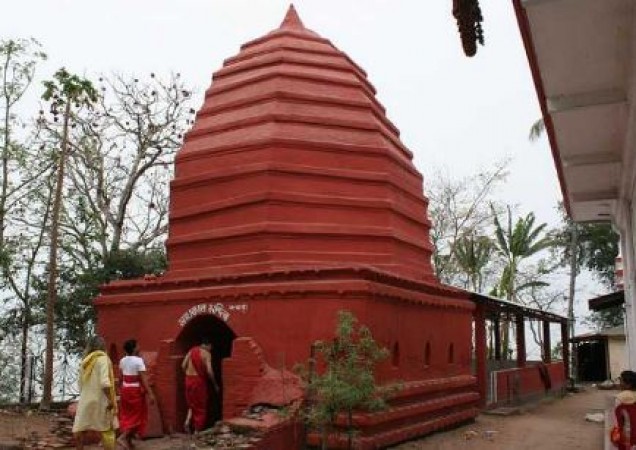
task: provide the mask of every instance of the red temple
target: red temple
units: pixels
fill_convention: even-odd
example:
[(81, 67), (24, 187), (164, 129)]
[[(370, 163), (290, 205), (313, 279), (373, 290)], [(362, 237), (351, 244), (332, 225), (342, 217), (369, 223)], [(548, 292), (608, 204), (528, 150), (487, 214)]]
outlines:
[(167, 246), (169, 267), (163, 276), (108, 284), (96, 301), (99, 331), (110, 344), (113, 358), (126, 338), (136, 337), (153, 361), (154, 379), (165, 430), (179, 430), (185, 413), (180, 362), (185, 352), (204, 333), (214, 338), (215, 366), (222, 385), (222, 400), (215, 402), (215, 417), (232, 418), (277, 387), (267, 381), (273, 372), (307, 360), (312, 341), (332, 338), (338, 310), (351, 310), (391, 352), (391, 358), (377, 371), (381, 381), (401, 380), (404, 386), (388, 411), (356, 417), (362, 433), (356, 437), (361, 449), (384, 446), (474, 418), (478, 397), (471, 369), (471, 315), (474, 307), (466, 294), (439, 284), (432, 271), (427, 200), (422, 191), (422, 177), (413, 165), (411, 153), (400, 141), (398, 129), (388, 120), (364, 71), (326, 39), (305, 28), (292, 6), (279, 29), (248, 43), (216, 73), (194, 124), (176, 158)]

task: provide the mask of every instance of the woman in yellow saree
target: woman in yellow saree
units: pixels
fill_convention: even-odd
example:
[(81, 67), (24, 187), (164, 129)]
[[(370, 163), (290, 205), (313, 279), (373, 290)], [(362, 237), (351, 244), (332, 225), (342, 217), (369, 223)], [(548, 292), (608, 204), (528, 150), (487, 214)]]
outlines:
[(115, 431), (118, 427), (117, 418), (117, 405), (115, 395), (115, 381), (112, 363), (105, 351), (105, 344), (103, 338), (96, 336), (90, 338), (80, 368), (80, 395), (73, 427), (77, 450), (83, 450), (83, 443), (84, 433), (89, 430), (101, 432), (104, 450), (115, 450)]

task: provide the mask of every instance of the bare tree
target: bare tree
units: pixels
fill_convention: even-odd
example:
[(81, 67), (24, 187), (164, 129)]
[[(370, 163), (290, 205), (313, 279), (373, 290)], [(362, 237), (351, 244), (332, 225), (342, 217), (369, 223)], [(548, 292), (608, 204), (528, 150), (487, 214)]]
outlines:
[(22, 39), (16, 40), (0, 40), (0, 65), (2, 112), (3, 119), (1, 157), (0, 163), (2, 176), (0, 192), (0, 252), (4, 252), (7, 208), (8, 204), (14, 197), (19, 196), (20, 189), (31, 180), (20, 180), (16, 183), (11, 183), (10, 174), (12, 167), (19, 163), (22, 155), (20, 146), (14, 139), (13, 127), (19, 123), (13, 110), (16, 105), (23, 97), (33, 80), (37, 63), (46, 58), (39, 43), (35, 39), (27, 40)]
[[(184, 131), (192, 122), (191, 91), (185, 87), (178, 74), (174, 74), (164, 81), (152, 73), (148, 82), (135, 78), (128, 79), (118, 75), (100, 78), (102, 95), (92, 112), (79, 121), (77, 133), (81, 133), (81, 139), (75, 140), (69, 173), (74, 201), (70, 202), (67, 217), (72, 218), (82, 214), (84, 221), (69, 220), (64, 226), (66, 232), (77, 245), (79, 259), (90, 265), (89, 253), (98, 251), (103, 262), (122, 248), (137, 250), (161, 243), (167, 231), (168, 200), (167, 196), (173, 158), (182, 141)], [(89, 228), (95, 241), (89, 242), (84, 239)]]
[[(520, 296), (520, 298), (525, 305), (544, 311), (556, 313), (562, 308), (564, 300), (564, 291), (552, 289), (546, 286), (539, 286), (529, 289)], [(537, 326), (530, 320), (530, 329), (535, 343), (539, 348), (543, 348), (543, 326)]]
[[(83, 346), (83, 340), (94, 324), (92, 300), (98, 292), (98, 286), (115, 278), (140, 276), (146, 273), (154, 273), (166, 266), (163, 244), (167, 231), (169, 181), (172, 175), (172, 162), (187, 127), (192, 124), (194, 111), (190, 106), (192, 95), (177, 73), (165, 78), (150, 74), (146, 81), (115, 75), (101, 77), (97, 84), (100, 95), (90, 110), (75, 111), (68, 138), (68, 153), (64, 197), (60, 212), (60, 245), (57, 319), (60, 342), (67, 350), (74, 351)], [(58, 145), (64, 140), (60, 126), (47, 126), (47, 138)]]
[[(32, 82), (36, 62), (44, 57), (35, 41), (0, 41), (0, 102), (2, 117), (0, 128), (1, 157), (0, 214), (0, 261), (3, 308), (0, 323), (4, 330), (20, 330), (22, 378), (24, 382), (30, 329), (46, 321), (47, 340), (45, 374), (36, 378), (44, 383), (43, 408), (50, 404), (53, 343), (56, 336), (67, 342), (66, 327), (70, 322), (90, 316), (86, 328), (92, 325), (92, 313), (88, 299), (85, 315), (74, 318), (67, 301), (77, 279), (68, 279), (68, 273), (89, 279), (92, 273), (104, 273), (104, 267), (123, 252), (150, 254), (161, 248), (167, 231), (168, 187), (174, 155), (181, 144), (184, 132), (193, 122), (192, 93), (177, 74), (162, 78), (150, 74), (146, 81), (117, 75), (100, 78), (97, 89), (87, 80), (59, 71), (54, 81), (46, 83), (45, 99), (51, 104), (51, 115), (42, 110), (34, 124), (19, 121), (12, 109)], [(99, 283), (109, 279), (96, 277), (95, 288), (84, 292), (89, 300)], [(54, 310), (69, 320), (60, 322), (57, 331)], [(49, 247), (48, 265), (43, 251)], [(47, 304), (46, 316), (42, 307), (44, 298)], [(22, 384), (20, 397), (25, 398)], [(90, 102), (92, 109), (84, 108)]]
[[(33, 39), (0, 40), (0, 106), (2, 113), (0, 160), (0, 267), (2, 279), (10, 303), (5, 305), (5, 319), (13, 320), (13, 325), (21, 329), (20, 354), (20, 400), (25, 401), (25, 380), (27, 351), (31, 318), (31, 293), (32, 277), (42, 243), (42, 239), (28, 239), (32, 235), (21, 225), (27, 211), (26, 205), (32, 202), (34, 195), (41, 190), (42, 175), (47, 172), (46, 162), (36, 156), (33, 137), (37, 134), (37, 130), (28, 129), (26, 125), (15, 112), (16, 107), (32, 84), (38, 63), (47, 58), (39, 43)], [(9, 324), (4, 320), (3, 327)]]
[[(509, 161), (505, 160), (496, 164), (493, 169), (482, 171), (474, 175), (456, 179), (440, 171), (427, 186), (427, 193), (430, 201), (429, 212), (433, 226), (431, 233), (431, 239), (434, 246), (433, 261), (437, 277), (443, 282), (448, 284), (463, 285), (462, 281), (464, 272), (457, 260), (457, 254), (458, 244), (465, 243), (466, 238), (482, 236), (489, 236), (493, 227), (493, 214), (489, 204), (494, 203), (492, 196), (497, 187), (506, 179)], [(478, 276), (474, 273), (473, 278)]]

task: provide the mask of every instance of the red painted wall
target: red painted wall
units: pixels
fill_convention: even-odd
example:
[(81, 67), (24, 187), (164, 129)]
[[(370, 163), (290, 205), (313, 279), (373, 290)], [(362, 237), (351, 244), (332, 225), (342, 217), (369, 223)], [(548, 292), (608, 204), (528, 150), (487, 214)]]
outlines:
[[(157, 365), (164, 367), (156, 374), (156, 382), (167, 423), (167, 429), (178, 427), (184, 406), (179, 394), (180, 378), (179, 362), (186, 349), (179, 341), (193, 322), (206, 316), (239, 337), (251, 337), (262, 350), (261, 364), (267, 363), (277, 369), (290, 369), (297, 363), (308, 360), (311, 342), (332, 338), (338, 312), (343, 309), (350, 310), (371, 329), (377, 341), (395, 353), (379, 367), (379, 381), (399, 380), (403, 382), (443, 378), (470, 374), (471, 317), (473, 306), (460, 292), (379, 273), (368, 269), (333, 269), (296, 272), (284, 272), (209, 280), (170, 282), (163, 280), (115, 283), (105, 288), (104, 295), (99, 301), (99, 330), (109, 343), (119, 346), (133, 334), (144, 349), (158, 349)], [(228, 411), (238, 411), (243, 397), (247, 398), (259, 370), (254, 360), (252, 369), (241, 363), (241, 355), (250, 355), (240, 351), (224, 361), (224, 404)], [(430, 351), (427, 365), (425, 352), (427, 343)]]
[(496, 371), (497, 384), (497, 394), (496, 405), (503, 405), (540, 397), (549, 393), (562, 392), (566, 384), (563, 361), (559, 361), (544, 365), (550, 375), (551, 387), (547, 391), (539, 369), (540, 364), (534, 363), (528, 363), (528, 367)]
[[(297, 281), (288, 272), (263, 276), (263, 282), (227, 279), (227, 285), (198, 283), (197, 289), (183, 283), (173, 283), (160, 290), (161, 283), (147, 283), (138, 291), (117, 295), (117, 283), (105, 289), (113, 294), (103, 296), (99, 301), (99, 330), (109, 342), (119, 346), (131, 333), (136, 335), (143, 349), (157, 349), (163, 339), (178, 339), (183, 328), (179, 322), (193, 306), (221, 303), (228, 315), (226, 324), (237, 336), (252, 336), (263, 349), (266, 361), (278, 361), (284, 353), (288, 366), (308, 358), (311, 341), (332, 337), (335, 328), (337, 312), (345, 308), (355, 313), (361, 322), (369, 326), (378, 342), (392, 350), (397, 342), (399, 349), (399, 360), (396, 368), (389, 360), (382, 372), (384, 377), (399, 376), (403, 379), (430, 378), (470, 372), (471, 303), (464, 301), (459, 293), (422, 284), (413, 284), (422, 290), (408, 290), (398, 286), (404, 281), (387, 275), (385, 282), (371, 282), (372, 271), (335, 270), (309, 273), (307, 278), (296, 272)], [(427, 341), (431, 347), (430, 364), (425, 365), (424, 354)], [(454, 347), (453, 361), (449, 360), (449, 348), (452, 343)], [(448, 325), (442, 330), (438, 326), (441, 322)], [(121, 284), (125, 293), (129, 284)], [(336, 279), (347, 275), (352, 279)], [(421, 291), (436, 291), (436, 295)]]

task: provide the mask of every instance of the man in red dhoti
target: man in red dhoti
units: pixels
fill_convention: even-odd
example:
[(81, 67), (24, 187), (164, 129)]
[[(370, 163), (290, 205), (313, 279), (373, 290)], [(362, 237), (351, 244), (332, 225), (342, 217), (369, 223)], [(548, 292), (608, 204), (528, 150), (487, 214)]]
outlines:
[(121, 434), (117, 442), (127, 450), (132, 449), (132, 439), (135, 434), (143, 436), (147, 425), (148, 417), (148, 410), (146, 400), (146, 394), (151, 403), (155, 403), (155, 397), (149, 385), (146, 373), (146, 368), (143, 360), (139, 355), (139, 350), (136, 340), (132, 339), (124, 342), (124, 349), (126, 356), (121, 359), (119, 365), (122, 376), (120, 395), (119, 419)]
[(211, 360), (211, 341), (207, 338), (203, 338), (200, 345), (192, 348), (185, 357), (182, 363), (182, 367), (185, 372), (185, 392), (186, 402), (189, 409), (185, 424), (186, 431), (188, 431), (191, 421), (196, 433), (202, 430), (206, 427), (209, 399), (208, 380), (210, 380), (216, 392), (219, 390), (212, 367)]

